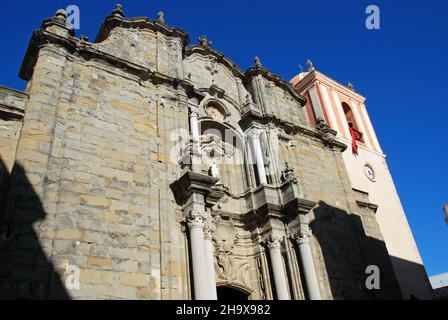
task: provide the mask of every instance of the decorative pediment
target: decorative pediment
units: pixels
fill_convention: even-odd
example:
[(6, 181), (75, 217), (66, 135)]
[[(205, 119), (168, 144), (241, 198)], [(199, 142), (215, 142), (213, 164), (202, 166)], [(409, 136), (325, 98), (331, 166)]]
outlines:
[(196, 53), (203, 56), (209, 57), (213, 57), (213, 60), (224, 65), (235, 77), (244, 78), (244, 72), (232, 61), (223, 54), (208, 46), (197, 45), (186, 48), (186, 55), (187, 57), (191, 56)]

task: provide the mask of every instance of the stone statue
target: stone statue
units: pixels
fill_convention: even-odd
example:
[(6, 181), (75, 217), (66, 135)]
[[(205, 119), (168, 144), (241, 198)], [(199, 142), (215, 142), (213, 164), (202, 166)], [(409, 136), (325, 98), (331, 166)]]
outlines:
[(295, 170), (290, 167), (288, 162), (285, 162), (285, 168), (282, 172), (282, 179), (285, 183), (287, 181), (296, 182), (297, 180), (297, 178), (295, 176), (294, 171)]
[(220, 178), (220, 176), (219, 172), (218, 167), (215, 162), (213, 162), (210, 167), (209, 170), (209, 175), (215, 178)]

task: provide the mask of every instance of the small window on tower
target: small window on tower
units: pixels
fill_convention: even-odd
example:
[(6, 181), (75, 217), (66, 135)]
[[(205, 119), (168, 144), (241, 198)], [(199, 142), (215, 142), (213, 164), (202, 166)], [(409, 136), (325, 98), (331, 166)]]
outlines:
[(350, 129), (351, 134), (355, 137), (357, 141), (364, 142), (363, 135), (363, 134), (359, 129), (354, 116), (352, 110), (347, 103), (343, 102), (342, 105), (347, 122)]

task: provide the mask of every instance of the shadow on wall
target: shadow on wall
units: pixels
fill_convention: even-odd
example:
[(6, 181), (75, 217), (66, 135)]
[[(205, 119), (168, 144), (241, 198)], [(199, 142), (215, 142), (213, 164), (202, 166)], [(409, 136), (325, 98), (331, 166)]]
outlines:
[(416, 298), (420, 299), (431, 300), (435, 299), (435, 294), (428, 279), (426, 271), (423, 265), (412, 262), (394, 256), (390, 256), (391, 260), (394, 266), (400, 270), (400, 282), (411, 284), (417, 284), (414, 286), (412, 286), (412, 292), (410, 288), (405, 288), (403, 293), (404, 299), (412, 299)]
[(70, 299), (62, 280), (53, 265), (48, 259), (42, 248), (41, 244), (35, 231), (46, 216), (41, 202), (27, 178), (23, 168), (18, 163), (14, 166), (10, 176), (1, 158), (0, 157), (0, 211), (0, 231), (0, 299)]
[[(401, 291), (398, 284), (387, 249), (384, 242), (366, 235), (361, 219), (358, 215), (350, 214), (340, 209), (331, 206), (321, 201), (318, 207), (314, 209), (315, 219), (310, 226), (320, 245), (332, 295), (334, 299), (355, 300), (366, 299), (402, 299)], [(370, 265), (378, 266), (380, 271), (380, 290), (368, 290), (365, 285), (368, 275), (365, 270)]]

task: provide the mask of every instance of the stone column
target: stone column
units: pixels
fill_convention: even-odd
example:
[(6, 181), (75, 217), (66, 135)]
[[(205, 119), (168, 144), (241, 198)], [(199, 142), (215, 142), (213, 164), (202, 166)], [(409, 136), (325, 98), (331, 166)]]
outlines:
[(196, 108), (190, 108), (190, 112), (189, 116), (190, 122), (190, 128), (193, 140), (196, 142), (200, 141), (199, 140), (199, 133), (198, 116), (198, 112)]
[(266, 172), (265, 169), (264, 165), (263, 156), (260, 143), (260, 133), (256, 132), (252, 132), (251, 135), (256, 161), (257, 170), (260, 182), (260, 184), (267, 184)]
[(210, 222), (205, 225), (204, 231), (204, 253), (206, 261), (207, 274), (210, 300), (217, 300), (216, 278), (214, 265), (213, 246), (212, 240), (215, 229), (214, 225)]
[(304, 276), (307, 289), (310, 300), (321, 300), (321, 296), (315, 267), (311, 250), (310, 242), (311, 230), (307, 229), (300, 229), (295, 236), (295, 239), (297, 243), (299, 248), (299, 252), (303, 268)]
[(204, 255), (205, 251), (204, 240), (204, 227), (205, 213), (192, 211), (188, 218), (188, 224), (190, 235), (190, 243), (192, 262), (192, 266), (194, 286), (194, 292), (195, 300), (211, 300), (208, 282), (206, 261)]
[(281, 243), (283, 240), (283, 236), (275, 235), (271, 235), (267, 243), (269, 250), (271, 261), (272, 268), (272, 272), (274, 277), (274, 282), (278, 300), (290, 300), (287, 283), (285, 270), (283, 265), (283, 261), (281, 253)]

